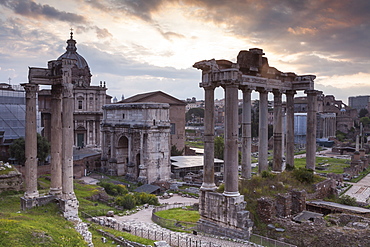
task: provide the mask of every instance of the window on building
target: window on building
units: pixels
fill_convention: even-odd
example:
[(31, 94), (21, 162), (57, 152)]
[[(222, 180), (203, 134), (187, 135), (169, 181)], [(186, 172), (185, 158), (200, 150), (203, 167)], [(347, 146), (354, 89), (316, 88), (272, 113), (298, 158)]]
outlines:
[(176, 124), (175, 123), (171, 123), (170, 126), (170, 133), (172, 134), (176, 134)]
[(125, 114), (123, 112), (122, 117), (124, 120), (125, 118)]
[(78, 101), (78, 109), (82, 109), (82, 101), (80, 101), (82, 100)]

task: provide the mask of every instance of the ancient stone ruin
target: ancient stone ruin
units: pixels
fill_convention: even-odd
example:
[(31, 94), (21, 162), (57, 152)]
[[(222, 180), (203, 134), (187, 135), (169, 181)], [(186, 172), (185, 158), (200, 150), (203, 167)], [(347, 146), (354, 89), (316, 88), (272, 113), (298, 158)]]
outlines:
[[(29, 68), (29, 82), (21, 85), (26, 89), (26, 116), (25, 157), (26, 157), (25, 168), (26, 172), (25, 177), (26, 190), (24, 195), (21, 199), (21, 206), (23, 210), (45, 204), (56, 199), (59, 201), (64, 217), (76, 223), (76, 230), (81, 233), (87, 242), (91, 243), (91, 234), (87, 229), (86, 224), (81, 221), (78, 216), (78, 201), (74, 192), (73, 185), (73, 121), (74, 104), (73, 93), (73, 86), (78, 80), (82, 80), (84, 73), (89, 79), (91, 75), (85, 71), (86, 69), (84, 60), (79, 60), (80, 56), (75, 52), (75, 40), (73, 40), (71, 32), (71, 37), (68, 41), (66, 56), (62, 56), (56, 60), (48, 61), (48, 68)], [(49, 195), (40, 195), (37, 186), (37, 167), (38, 163), (37, 154), (37, 130), (36, 126), (37, 96), (39, 85), (50, 85), (52, 94), (51, 107), (51, 183)], [(68, 57), (72, 51), (75, 57)]]
[(102, 172), (118, 176), (125, 176), (128, 180), (137, 181), (143, 184), (169, 180), (170, 176), (170, 149), (169, 145), (170, 135), (169, 105), (165, 103), (155, 103), (130, 103), (110, 104), (103, 107), (103, 114), (102, 131), (103, 137)]
[[(314, 89), (314, 75), (307, 75), (299, 76), (294, 73), (284, 73), (269, 65), (262, 49), (255, 48), (248, 51), (240, 51), (236, 63), (225, 60), (204, 60), (196, 63), (192, 66), (202, 71), (202, 81), (200, 85), (204, 90), (205, 94), (204, 139), (204, 177), (201, 189), (200, 204), (200, 210), (201, 218), (198, 225), (200, 230), (214, 234), (228, 232), (230, 237), (249, 238), (252, 226), (248, 211), (245, 211), (245, 205), (244, 196), (240, 195), (238, 188), (238, 90), (242, 90), (243, 96), (242, 131), (242, 177), (247, 179), (251, 177), (251, 93), (254, 89), (260, 94), (259, 105), (259, 172), (267, 170), (268, 166), (268, 111), (268, 93), (272, 92), (274, 96), (274, 146), (273, 171), (280, 172), (284, 170), (283, 157), (283, 131), (282, 94), (285, 93), (287, 101), (286, 124), (287, 133), (286, 140), (286, 164), (294, 164), (294, 94), (299, 90), (303, 90), (308, 95), (307, 128), (307, 168), (315, 170), (316, 136), (316, 104), (318, 91)], [(222, 194), (215, 192), (216, 188), (214, 181), (214, 91), (216, 87), (223, 87), (225, 94), (225, 126), (224, 177), (225, 189)]]

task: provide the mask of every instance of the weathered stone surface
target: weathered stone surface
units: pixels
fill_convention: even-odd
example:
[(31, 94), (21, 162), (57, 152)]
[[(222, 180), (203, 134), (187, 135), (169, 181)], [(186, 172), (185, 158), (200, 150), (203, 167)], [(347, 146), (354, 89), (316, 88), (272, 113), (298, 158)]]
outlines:
[(288, 219), (276, 218), (274, 222), (278, 224), (285, 229), (284, 235), (273, 230), (268, 231), (268, 237), (278, 239), (284, 236), (281, 240), (288, 243), (297, 245), (298, 247), (313, 246), (311, 247), (334, 246), (338, 247), (359, 246), (370, 246), (370, 237), (368, 233), (368, 228), (364, 229), (359, 229), (355, 227), (343, 226), (338, 226), (326, 223), (322, 224), (317, 224), (314, 222), (295, 223)]
[(215, 192), (200, 191), (200, 213), (201, 217), (197, 227), (199, 231), (217, 235), (224, 235), (226, 231), (227, 236), (242, 239), (249, 239), (253, 223), (249, 217), (249, 211), (244, 210), (246, 203), (244, 200), (244, 196), (235, 196), (231, 197)]
[(124, 176), (130, 180), (143, 183), (152, 183), (158, 181), (166, 181), (170, 179), (170, 132), (169, 105), (164, 103), (150, 103), (126, 103), (107, 105), (103, 107), (103, 117), (102, 128), (104, 144), (102, 145), (103, 149), (103, 155), (105, 158), (102, 162), (102, 171), (113, 175)]
[(16, 172), (16, 173), (5, 175), (0, 175), (0, 192), (12, 190), (18, 191), (21, 190), (22, 182), (22, 177), (20, 173)]
[(154, 242), (155, 247), (170, 247), (169, 243), (168, 245), (167, 242), (163, 241), (156, 241), (158, 242)]
[(106, 215), (108, 217), (114, 217), (114, 211), (108, 211)]
[(262, 197), (257, 200), (258, 204), (257, 212), (261, 219), (265, 222), (271, 222), (272, 218), (275, 217), (276, 213), (275, 204), (275, 200), (271, 198), (267, 197)]
[(291, 211), (292, 215), (294, 215), (303, 211), (306, 209), (306, 200), (307, 194), (305, 190), (301, 191), (293, 190), (291, 192), (292, 198)]
[(292, 197), (290, 193), (285, 193), (287, 194), (278, 194), (276, 197), (276, 216), (279, 217), (287, 217), (291, 215), (291, 207)]
[(314, 189), (315, 193), (309, 194), (308, 193), (307, 198), (308, 200), (313, 199), (322, 199), (329, 196), (338, 194), (337, 193), (336, 186), (336, 181), (332, 179), (328, 179), (314, 185)]

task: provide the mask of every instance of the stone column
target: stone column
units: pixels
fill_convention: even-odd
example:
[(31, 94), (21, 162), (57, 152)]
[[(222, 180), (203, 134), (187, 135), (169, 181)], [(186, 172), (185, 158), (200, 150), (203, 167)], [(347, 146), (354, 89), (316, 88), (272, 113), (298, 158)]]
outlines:
[(214, 96), (214, 92), (215, 88), (213, 86), (203, 87), (204, 91), (205, 104), (204, 117), (204, 145), (203, 168), (203, 181), (202, 186), (200, 189), (204, 191), (212, 191), (216, 190), (216, 186), (214, 180), (215, 175), (214, 166), (214, 160), (215, 156), (214, 147), (214, 137), (215, 127), (214, 114), (215, 108), (214, 103), (215, 101)]
[(238, 85), (236, 84), (229, 83), (224, 85), (225, 93), (225, 139), (224, 162), (224, 173), (225, 189), (223, 194), (226, 196), (239, 196), (240, 194), (238, 190)]
[(251, 147), (252, 143), (251, 126), (251, 95), (252, 89), (250, 88), (245, 87), (243, 88), (242, 89), (243, 93), (242, 124), (242, 154), (241, 169), (242, 167), (241, 174), (242, 178), (250, 179), (251, 177)]
[(62, 181), (63, 185), (62, 190), (62, 195), (63, 199), (67, 200), (71, 199), (75, 199), (75, 196), (73, 188), (73, 149), (74, 139), (73, 116), (74, 109), (73, 88), (73, 83), (64, 82), (62, 85), (63, 96), (62, 105), (62, 160), (63, 163), (62, 168)]
[(316, 137), (317, 119), (316, 115), (317, 111), (317, 91), (315, 90), (308, 90), (306, 91), (307, 97), (307, 123), (306, 144), (306, 168), (308, 169), (315, 170), (316, 152)]
[(23, 84), (26, 91), (26, 117), (25, 140), (25, 159), (26, 157), (25, 166), (25, 178), (26, 190), (24, 196), (27, 199), (31, 199), (39, 197), (39, 193), (37, 189), (37, 167), (38, 163), (37, 154), (37, 120), (36, 116), (37, 110), (36, 106), (37, 98), (38, 85), (32, 84)]
[(88, 120), (85, 121), (86, 129), (86, 144), (85, 142), (84, 146), (89, 146), (91, 144), (90, 139), (90, 121)]
[(216, 188), (214, 181), (214, 86), (209, 86), (204, 88), (205, 94), (205, 101), (204, 124), (205, 127), (204, 132), (204, 151), (203, 170), (204, 168), (203, 175), (203, 182), (200, 190), (207, 191), (214, 191)]
[(282, 157), (283, 157), (282, 132), (282, 92), (279, 90), (273, 90), (274, 98), (274, 121), (273, 132), (274, 140), (273, 153), (274, 157), (273, 162), (273, 171), (280, 172), (284, 171), (282, 166), (283, 162)]
[(93, 124), (92, 140), (92, 142), (93, 145), (95, 146), (93, 147), (97, 146), (96, 137), (96, 120), (93, 120), (92, 124)]
[(51, 142), (51, 174), (50, 195), (60, 195), (62, 192), (62, 124), (61, 126), (62, 119), (61, 115), (62, 107), (62, 89), (60, 85), (53, 85), (51, 92), (52, 97), (51, 102), (51, 137), (52, 135)]
[(286, 91), (286, 110), (287, 108), (286, 115), (286, 164), (288, 169), (290, 169), (294, 167), (294, 97), (295, 91), (293, 90), (290, 90)]
[(258, 151), (259, 155), (258, 158), (259, 174), (263, 171), (267, 171), (268, 169), (268, 115), (268, 91), (264, 88), (260, 88), (256, 90), (258, 91), (260, 95), (259, 108), (259, 146)]

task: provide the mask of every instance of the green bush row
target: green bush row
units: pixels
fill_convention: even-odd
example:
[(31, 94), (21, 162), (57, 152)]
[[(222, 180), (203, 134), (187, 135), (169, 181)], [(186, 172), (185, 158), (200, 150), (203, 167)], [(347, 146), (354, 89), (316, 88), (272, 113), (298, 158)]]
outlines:
[(143, 192), (138, 193), (128, 194), (121, 196), (119, 196), (115, 198), (115, 204), (123, 207), (126, 209), (133, 209), (135, 206), (140, 205), (146, 204), (155, 205), (159, 205), (159, 203), (158, 198), (154, 195)]

